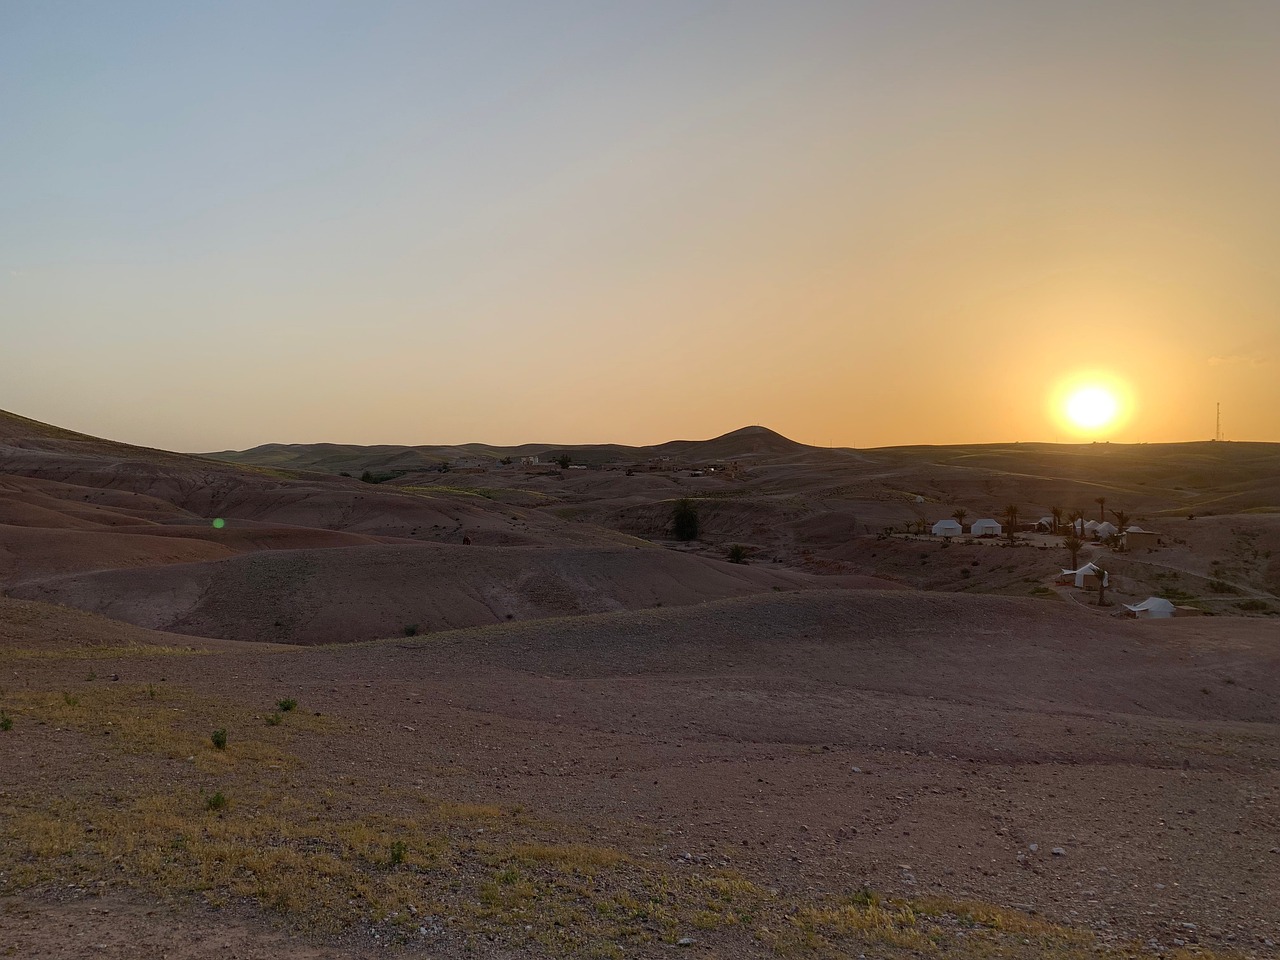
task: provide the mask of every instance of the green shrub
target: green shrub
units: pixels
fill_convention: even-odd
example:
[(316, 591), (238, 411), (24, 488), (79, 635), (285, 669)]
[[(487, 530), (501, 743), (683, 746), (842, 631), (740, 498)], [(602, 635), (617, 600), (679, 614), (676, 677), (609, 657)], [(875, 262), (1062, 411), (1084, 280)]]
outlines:
[(737, 564), (745, 564), (747, 561), (748, 551), (742, 544), (732, 544), (727, 551), (727, 558), (729, 562)]
[(225, 795), (220, 790), (205, 798), (205, 807), (207, 811), (215, 812), (223, 810), (229, 805), (229, 801)]
[(294, 710), (297, 706), (297, 700), (293, 698), (284, 698), (276, 702), (280, 712), (288, 712)]
[(214, 747), (219, 750), (225, 750), (227, 745), (227, 730), (224, 728), (217, 728), (211, 734), (211, 740)]
[(416, 635), (419, 631), (419, 624), (406, 624), (403, 629), (404, 635), (411, 637)]
[(389, 859), (392, 866), (396, 866), (402, 864), (405, 860), (407, 852), (407, 844), (402, 840), (397, 840), (391, 843)]
[(13, 725), (12, 718), (4, 711), (0, 710), (0, 731), (8, 731), (12, 729)]
[(699, 534), (699, 517), (696, 505), (687, 497), (676, 501), (673, 508), (672, 529), (675, 538), (682, 541), (691, 541), (697, 539)]
[(274, 712), (266, 716), (265, 721), (267, 725), (272, 726), (278, 725), (281, 723), (283, 718), (281, 712)]

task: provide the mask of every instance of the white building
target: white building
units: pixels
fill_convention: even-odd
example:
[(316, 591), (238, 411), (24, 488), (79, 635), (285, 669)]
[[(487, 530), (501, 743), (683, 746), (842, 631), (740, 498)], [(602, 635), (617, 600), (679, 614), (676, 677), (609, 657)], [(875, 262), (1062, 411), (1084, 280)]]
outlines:
[(989, 518), (985, 518), (974, 521), (971, 525), (970, 531), (973, 536), (998, 536), (1002, 534), (1003, 529), (1000, 523), (993, 519)]
[(936, 536), (948, 537), (959, 536), (963, 534), (963, 528), (959, 522), (952, 518), (946, 518), (935, 523), (932, 527), (932, 534)]

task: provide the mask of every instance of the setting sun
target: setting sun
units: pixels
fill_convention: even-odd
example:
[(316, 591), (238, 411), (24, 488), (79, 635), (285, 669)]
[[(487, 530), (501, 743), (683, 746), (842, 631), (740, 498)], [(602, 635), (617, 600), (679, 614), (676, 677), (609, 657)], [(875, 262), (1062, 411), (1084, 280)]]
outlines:
[(1071, 422), (1080, 428), (1093, 429), (1107, 426), (1115, 419), (1119, 406), (1115, 396), (1107, 389), (1097, 386), (1089, 386), (1078, 389), (1069, 396), (1066, 406), (1066, 413)]
[(1062, 429), (1083, 437), (1097, 438), (1113, 435), (1127, 423), (1132, 413), (1134, 404), (1130, 385), (1109, 371), (1095, 369), (1076, 371), (1057, 383), (1048, 396), (1048, 412)]

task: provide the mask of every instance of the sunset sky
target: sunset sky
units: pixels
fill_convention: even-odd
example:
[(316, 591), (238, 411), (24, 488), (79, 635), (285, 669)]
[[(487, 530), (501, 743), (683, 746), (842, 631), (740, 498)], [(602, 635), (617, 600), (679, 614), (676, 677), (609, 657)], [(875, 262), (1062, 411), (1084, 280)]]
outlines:
[[(711, 436), (759, 422), (803, 442), (846, 446), (1044, 440), (1171, 441), (1212, 438), (1217, 401), (1228, 440), (1280, 439), (1280, 2), (831, 1), (550, 2), (61, 2), (0, 0), (0, 409), (118, 440), (195, 452), (271, 442), (648, 442)], [(1067, 384), (1109, 383), (1123, 409), (1109, 426), (1074, 432), (1058, 417)]]

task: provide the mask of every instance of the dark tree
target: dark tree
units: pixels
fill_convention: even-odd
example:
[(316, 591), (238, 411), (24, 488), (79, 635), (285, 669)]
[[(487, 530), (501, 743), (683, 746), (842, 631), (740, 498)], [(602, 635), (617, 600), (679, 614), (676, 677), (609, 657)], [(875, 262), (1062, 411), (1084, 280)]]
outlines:
[(1111, 512), (1115, 518), (1118, 529), (1117, 532), (1117, 538), (1122, 548), (1124, 543), (1123, 536), (1130, 523), (1131, 518), (1124, 510), (1112, 510)]
[(672, 528), (674, 536), (680, 541), (691, 541), (697, 539), (699, 532), (699, 519), (696, 505), (687, 497), (676, 501), (673, 510)]
[(1083, 509), (1077, 508), (1069, 514), (1068, 519), (1072, 526), (1072, 535), (1083, 536), (1083, 527), (1084, 513)]
[(1003, 519), (1005, 520), (1007, 537), (1010, 541), (1014, 540), (1014, 535), (1019, 519), (1019, 510), (1016, 505), (1011, 504), (1006, 506), (1003, 513)]
[(572, 462), (571, 458), (567, 453), (563, 453), (555, 461), (561, 469), (568, 469)]
[(1085, 543), (1073, 533), (1064, 538), (1063, 547), (1069, 551), (1071, 556), (1071, 569), (1074, 570), (1078, 568), (1078, 555)]

